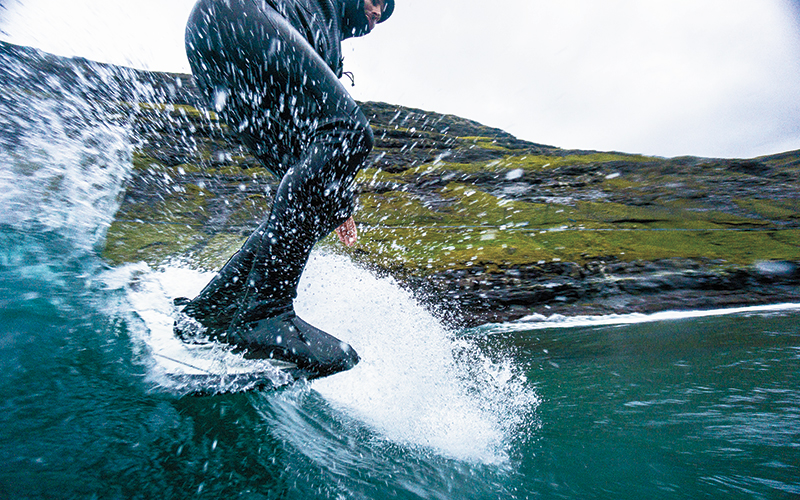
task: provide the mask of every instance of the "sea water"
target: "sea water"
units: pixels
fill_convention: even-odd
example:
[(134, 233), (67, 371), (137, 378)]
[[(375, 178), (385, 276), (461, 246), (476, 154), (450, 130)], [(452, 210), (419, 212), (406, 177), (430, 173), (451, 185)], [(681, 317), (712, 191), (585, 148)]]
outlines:
[(446, 327), (391, 279), (376, 277), (340, 256), (315, 252), (301, 283), (297, 305), (299, 315), (352, 344), (363, 358), (351, 372), (278, 390), (200, 397), (173, 390), (154, 373), (146, 341), (147, 331), (130, 297), (154, 283), (148, 299), (160, 303), (198, 291), (211, 275), (176, 262), (155, 269), (139, 263), (111, 268), (97, 255), (131, 164), (125, 122), (114, 124), (75, 101), (66, 121), (56, 102), (28, 95), (25, 101), (5, 101), (1, 120), (16, 120), (14, 142), (3, 142), (0, 172), (4, 209), (0, 223), (0, 498), (504, 499), (525, 498), (798, 498), (800, 492), (800, 313), (795, 305), (705, 313), (680, 312), (667, 316), (622, 316), (598, 318), (531, 317), (522, 322), (458, 331)]
[(174, 393), (152, 376), (142, 338), (146, 334), (128, 302), (121, 275), (136, 270), (140, 279), (155, 279), (182, 291), (201, 285), (206, 274), (180, 267), (107, 269), (84, 263), (92, 258), (64, 259), (74, 249), (51, 233), (23, 233), (5, 228), (2, 234), (0, 372), (0, 497), (16, 498), (486, 498), (793, 498), (800, 493), (800, 315), (790, 309), (670, 320), (521, 328), (516, 324), (459, 332), (449, 331), (390, 280), (377, 279), (338, 256), (316, 254), (303, 280), (298, 306), (301, 315), (353, 344), (364, 360), (351, 372), (274, 391), (204, 397)]

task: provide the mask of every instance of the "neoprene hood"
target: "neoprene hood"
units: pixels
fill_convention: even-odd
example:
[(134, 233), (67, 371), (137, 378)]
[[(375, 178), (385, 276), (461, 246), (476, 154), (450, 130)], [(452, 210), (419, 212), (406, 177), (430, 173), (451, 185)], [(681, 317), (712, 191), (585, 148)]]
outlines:
[(380, 23), (384, 22), (385, 21), (392, 15), (394, 8), (394, 0), (385, 0), (385, 9), (379, 22)]
[[(364, 2), (372, 0), (341, 0), (342, 14), (342, 39), (364, 36), (370, 32), (367, 19), (364, 10)], [(385, 0), (385, 8), (381, 17), (378, 23), (384, 22), (392, 15), (394, 8), (394, 0)]]

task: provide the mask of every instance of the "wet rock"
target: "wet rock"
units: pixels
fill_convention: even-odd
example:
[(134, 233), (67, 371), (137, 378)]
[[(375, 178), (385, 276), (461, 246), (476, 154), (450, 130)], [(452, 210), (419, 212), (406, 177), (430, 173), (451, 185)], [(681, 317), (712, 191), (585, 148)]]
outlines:
[(753, 269), (758, 277), (768, 281), (792, 283), (796, 283), (800, 281), (800, 266), (797, 262), (779, 261), (760, 261), (754, 264)]

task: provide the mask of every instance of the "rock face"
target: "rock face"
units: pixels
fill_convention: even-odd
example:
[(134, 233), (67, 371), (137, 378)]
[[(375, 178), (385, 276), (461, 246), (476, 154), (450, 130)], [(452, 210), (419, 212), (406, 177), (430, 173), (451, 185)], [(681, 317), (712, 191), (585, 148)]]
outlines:
[[(520, 140), (509, 134), (466, 119), (382, 103), (362, 103), (376, 136), (376, 148), (360, 177), (359, 242), (352, 250), (341, 249), (332, 238), (322, 242), (330, 251), (345, 252), (377, 272), (391, 274), (453, 322), (464, 325), (516, 319), (531, 314), (597, 314), (720, 307), (800, 301), (800, 151), (752, 159), (657, 158), (630, 154), (567, 150)], [(115, 223), (110, 228), (104, 254), (111, 263), (142, 260), (155, 264), (177, 256), (212, 269), (221, 265), (255, 227), (268, 208), (275, 181), (203, 103), (189, 75), (144, 72), (44, 54), (34, 50), (0, 43), (0, 104), (9, 109), (25, 95), (78, 95), (102, 113), (128, 120), (134, 147), (133, 173)], [(21, 118), (0, 121), (0, 146), (11, 148)]]
[[(612, 262), (596, 261), (582, 266), (574, 263), (562, 263), (539, 266), (518, 266), (498, 272), (487, 272), (482, 268), (444, 272), (417, 284), (438, 299), (438, 303), (450, 304), (478, 317), (473, 318), (455, 317), (456, 321), (468, 324), (514, 320), (533, 314), (548, 316), (553, 314), (576, 315), (650, 313), (668, 310), (709, 309), (800, 301), (800, 273), (795, 263), (786, 262), (762, 264), (751, 267), (721, 266), (702, 259), (666, 259), (656, 261)], [(786, 270), (779, 274), (769, 271), (774, 265)]]

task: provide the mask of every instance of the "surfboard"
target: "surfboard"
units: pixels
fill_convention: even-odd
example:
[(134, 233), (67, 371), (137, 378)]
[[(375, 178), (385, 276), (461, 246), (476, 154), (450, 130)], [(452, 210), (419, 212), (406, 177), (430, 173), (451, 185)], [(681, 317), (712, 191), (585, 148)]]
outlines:
[(152, 352), (155, 364), (164, 377), (168, 378), (173, 386), (185, 388), (196, 394), (207, 394), (240, 392), (257, 389), (273, 389), (290, 384), (297, 379), (293, 373), (297, 368), (294, 364), (277, 360), (247, 360), (238, 354), (227, 352), (228, 347), (212, 341), (209, 345), (195, 346), (184, 343), (181, 349), (168, 351), (162, 350)]
[(293, 363), (269, 359), (248, 359), (225, 344), (211, 341), (200, 344), (185, 343), (173, 333), (173, 326), (179, 310), (173, 305), (173, 299), (163, 289), (157, 279), (139, 278), (128, 286), (127, 298), (135, 313), (145, 325), (135, 334), (141, 348), (141, 357), (149, 369), (148, 378), (163, 388), (180, 393), (203, 394), (234, 393), (258, 389), (266, 390), (279, 388), (291, 384), (304, 375)]

